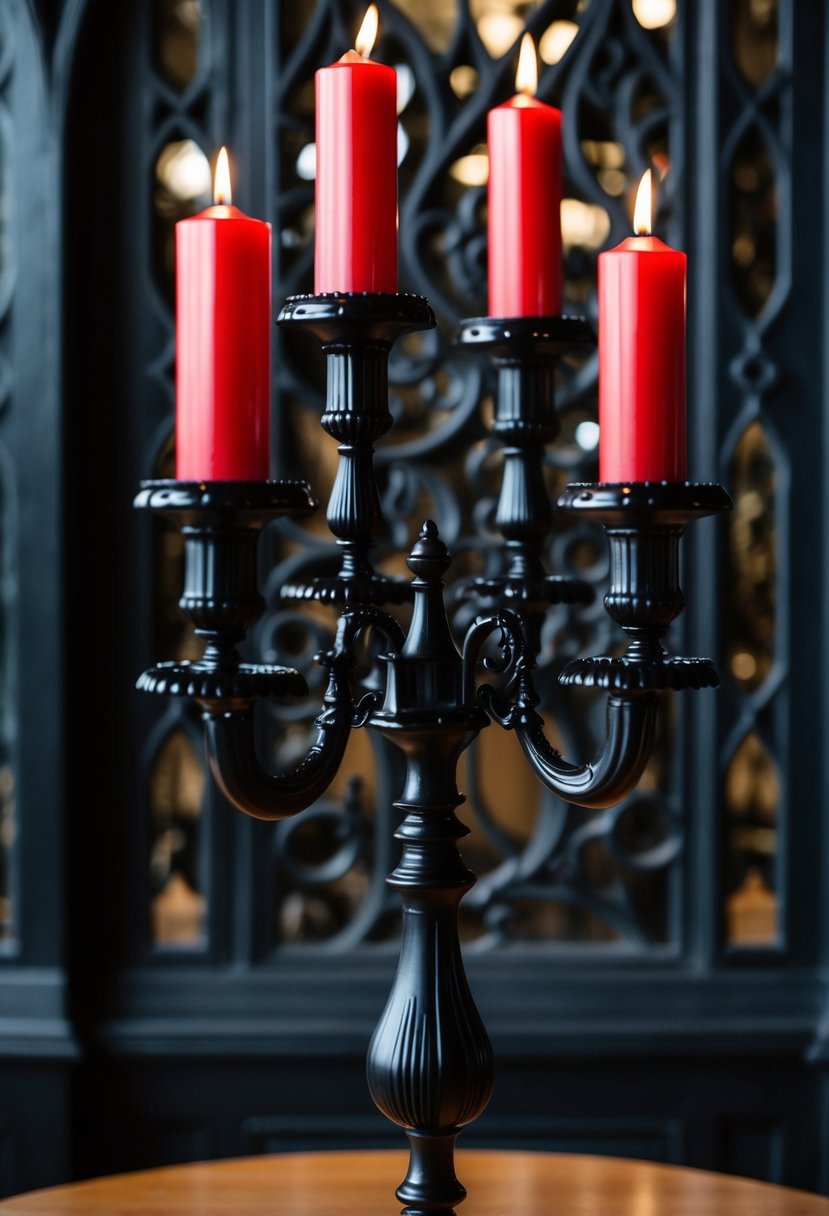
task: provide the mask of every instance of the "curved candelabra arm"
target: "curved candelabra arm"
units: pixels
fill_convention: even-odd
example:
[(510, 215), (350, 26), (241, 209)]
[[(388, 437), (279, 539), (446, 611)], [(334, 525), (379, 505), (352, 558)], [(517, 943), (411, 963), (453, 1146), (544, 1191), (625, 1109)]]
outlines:
[(591, 762), (576, 765), (563, 758), (546, 737), (544, 720), (531, 705), (516, 702), (506, 714), (496, 709), (491, 689), (484, 687), (478, 692), (481, 703), (493, 719), (505, 728), (514, 730), (533, 771), (545, 787), (570, 803), (593, 809), (609, 807), (621, 801), (634, 789), (640, 779), (652, 750), (659, 699), (656, 693), (639, 693), (631, 695), (609, 694), (607, 700), (605, 739), (596, 758)]
[[(539, 700), (531, 676), (534, 661), (527, 647), (519, 618), (508, 611), (501, 611), (475, 621), (467, 633), (464, 646), (464, 673), (467, 698), (475, 696), (487, 714), (505, 729), (514, 730), (533, 770), (545, 787), (569, 802), (589, 808), (603, 808), (621, 801), (638, 783), (652, 749), (659, 698), (654, 692), (640, 691), (626, 695), (615, 693), (608, 696), (606, 737), (596, 760), (578, 766), (563, 758), (546, 737), (544, 719), (535, 711)], [(485, 638), (499, 630), (500, 661), (483, 660), (490, 670), (513, 670), (510, 690), (512, 695), (504, 695), (485, 683), (474, 692), (474, 672)]]
[(203, 711), (208, 759), (213, 777), (226, 798), (241, 811), (254, 818), (271, 821), (282, 819), (305, 809), (322, 796), (339, 769), (352, 727), (364, 720), (362, 703), (355, 711), (350, 688), (348, 662), (344, 655), (332, 653), (319, 657), (329, 665), (329, 679), (322, 712), (315, 721), (316, 734), (305, 757), (292, 770), (276, 775), (267, 772), (258, 759), (255, 743), (254, 702), (249, 699), (228, 703), (222, 699), (200, 698)]
[(351, 729), (364, 723), (379, 694), (369, 693), (356, 707), (353, 702), (355, 641), (369, 627), (379, 632), (393, 650), (402, 647), (403, 633), (395, 619), (371, 606), (351, 608), (341, 614), (332, 648), (317, 659), (329, 672), (322, 713), (316, 720), (316, 734), (303, 761), (287, 773), (272, 775), (261, 766), (255, 748), (254, 704), (260, 698), (308, 695), (305, 679), (294, 669), (242, 662), (236, 648), (265, 608), (258, 586), (258, 539), (263, 525), (276, 516), (306, 514), (315, 504), (305, 483), (281, 482), (247, 483), (145, 482), (135, 504), (166, 515), (181, 527), (186, 539), (185, 585), (180, 605), (206, 643), (205, 655), (195, 662), (159, 663), (142, 675), (137, 686), (151, 693), (194, 698), (203, 710), (210, 767), (221, 790), (236, 807), (257, 819), (276, 820), (302, 811), (322, 795), (339, 769)]
[(208, 759), (213, 777), (227, 800), (251, 817), (272, 822), (301, 812), (321, 797), (339, 770), (352, 728), (362, 726), (382, 695), (372, 690), (354, 704), (354, 647), (358, 634), (370, 627), (382, 634), (394, 651), (403, 645), (403, 631), (394, 618), (372, 606), (357, 606), (340, 614), (333, 647), (315, 657), (329, 671), (323, 710), (315, 721), (316, 734), (305, 756), (292, 770), (274, 776), (261, 765), (255, 748), (254, 697), (196, 696), (203, 710)]
[[(730, 500), (720, 486), (688, 483), (570, 485), (558, 502), (565, 509), (590, 516), (605, 524), (610, 546), (611, 578), (605, 608), (631, 639), (627, 652), (619, 658), (605, 656), (573, 660), (560, 675), (561, 683), (598, 686), (607, 689), (606, 735), (596, 760), (576, 766), (563, 758), (546, 737), (531, 676), (532, 664), (519, 646), (520, 622), (512, 613), (496, 614), (505, 640), (500, 646), (506, 659), (511, 646), (516, 656), (509, 698), (485, 685), (476, 694), (485, 711), (505, 729), (514, 729), (532, 769), (547, 788), (569, 802), (591, 808), (609, 807), (625, 798), (638, 783), (652, 749), (660, 691), (716, 686), (719, 679), (710, 660), (667, 656), (660, 641), (685, 604), (679, 581), (679, 542), (688, 521), (730, 508)], [(476, 639), (495, 628), (496, 617), (473, 624), (468, 641), (471, 661), (465, 672), (467, 680), (482, 643)]]

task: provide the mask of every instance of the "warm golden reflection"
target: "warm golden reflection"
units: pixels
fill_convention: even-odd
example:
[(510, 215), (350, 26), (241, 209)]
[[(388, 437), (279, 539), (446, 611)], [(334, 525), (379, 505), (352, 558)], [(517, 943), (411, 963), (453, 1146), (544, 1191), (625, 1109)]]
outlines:
[(155, 56), (159, 70), (169, 85), (178, 91), (183, 90), (193, 79), (197, 71), (203, 19), (201, 0), (155, 0), (156, 19), (154, 24), (156, 37)]
[(403, 12), (431, 49), (437, 52), (445, 51), (449, 47), (456, 29), (458, 18), (458, 0), (393, 0), (394, 6)]
[(761, 871), (752, 869), (747, 872), (743, 885), (729, 897), (727, 908), (727, 939), (730, 945), (740, 947), (774, 945), (778, 938), (778, 913), (776, 896), (766, 887)]
[(156, 187), (153, 198), (153, 249), (156, 275), (161, 289), (172, 307), (174, 291), (175, 227), (177, 221), (195, 214), (210, 204), (212, 198), (210, 165), (202, 149), (193, 141), (175, 139), (162, 146), (155, 167)]
[(172, 198), (186, 204), (206, 198), (210, 190), (210, 170), (209, 163), (205, 154), (193, 140), (174, 141), (164, 146), (159, 156), (156, 167), (157, 180)]
[(729, 10), (731, 15), (734, 58), (740, 73), (753, 88), (759, 88), (777, 66), (778, 56), (778, 0), (732, 0)]
[(477, 86), (479, 77), (475, 68), (469, 65), (458, 65), (452, 71), (449, 78), (450, 86), (455, 94), (462, 99), (472, 94)]
[(615, 140), (585, 140), (580, 141), (582, 154), (586, 163), (594, 169), (598, 183), (605, 193), (614, 198), (618, 198), (624, 195), (628, 182), (624, 170), (626, 162), (624, 147)]
[(729, 520), (729, 576), (727, 580), (726, 651), (731, 676), (748, 692), (758, 689), (769, 674), (774, 660), (776, 624), (777, 534), (775, 511), (777, 478), (772, 451), (761, 423), (755, 420), (747, 427), (736, 446), (731, 468), (730, 486), (734, 500), (734, 510)]
[(676, 0), (632, 0), (632, 6), (634, 15), (641, 26), (646, 29), (658, 29), (668, 25), (675, 19), (677, 8)]
[(574, 41), (579, 31), (579, 27), (575, 22), (568, 20), (557, 20), (545, 30), (540, 40), (538, 49), (541, 60), (550, 65), (554, 65), (562, 59)]
[(196, 889), (198, 822), (200, 818), (205, 788), (204, 768), (192, 744), (181, 729), (176, 729), (166, 739), (155, 760), (150, 779), (151, 844), (150, 865), (151, 886), (154, 893), (150, 911), (152, 940), (158, 947), (202, 945), (205, 932), (205, 901)]
[(565, 250), (574, 247), (580, 247), (588, 249), (599, 249), (608, 237), (610, 230), (610, 221), (607, 211), (595, 204), (589, 204), (573, 198), (564, 198), (561, 204), (561, 222), (562, 242)]
[(164, 889), (152, 902), (151, 915), (152, 939), (158, 947), (186, 947), (201, 943), (204, 931), (205, 900), (195, 892), (180, 873), (174, 872), (170, 877)]
[(585, 159), (590, 164), (602, 168), (622, 169), (625, 164), (625, 149), (621, 143), (611, 140), (595, 140), (585, 139), (580, 141), (580, 146)]
[(779, 935), (777, 900), (774, 888), (777, 847), (777, 825), (781, 792), (778, 771), (766, 747), (755, 732), (750, 732), (738, 747), (727, 769), (724, 790), (726, 814), (726, 879), (728, 890), (726, 905), (726, 935), (731, 946), (775, 945)]
[(770, 297), (777, 273), (777, 180), (774, 166), (762, 133), (758, 127), (751, 126), (740, 141), (731, 163), (729, 209), (732, 282), (740, 304), (750, 316), (758, 316)]
[(475, 22), (478, 34), (489, 55), (495, 58), (499, 58), (511, 50), (520, 38), (524, 30), (524, 19), (520, 12), (523, 6), (513, 0), (470, 0), (470, 12)]
[(489, 166), (487, 146), (482, 144), (476, 146), (470, 154), (460, 158), (450, 166), (449, 173), (456, 180), (466, 186), (482, 186), (487, 183)]

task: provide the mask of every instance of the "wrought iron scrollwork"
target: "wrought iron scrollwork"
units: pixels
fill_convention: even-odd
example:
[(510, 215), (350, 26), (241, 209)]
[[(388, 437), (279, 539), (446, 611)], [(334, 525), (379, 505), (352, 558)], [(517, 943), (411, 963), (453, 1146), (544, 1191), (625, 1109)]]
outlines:
[[(495, 522), (501, 456), (485, 429), (482, 413), (496, 388), (493, 372), (482, 363), (464, 356), (451, 343), (458, 318), (481, 312), (485, 297), (485, 189), (463, 179), (481, 158), (487, 110), (512, 92), (513, 57), (489, 44), (467, 1), (459, 3), (450, 33), (423, 5), (415, 15), (391, 3), (383, 8), (378, 56), (402, 68), (401, 148), (400, 255), (402, 285), (429, 295), (439, 327), (397, 343), (389, 362), (390, 408), (396, 424), (392, 441), (379, 444), (375, 459), (382, 509), (376, 564), (381, 570), (410, 537), (417, 519), (434, 513), (464, 578), (499, 578), (507, 569)], [(668, 175), (661, 189), (659, 222), (677, 231), (683, 160), (676, 103), (680, 93), (679, 28), (657, 34), (643, 30), (626, 5), (604, 2), (585, 7), (549, 2), (535, 9), (526, 24), (540, 41), (556, 22), (573, 21), (579, 29), (565, 53), (541, 72), (539, 95), (565, 109), (565, 249), (570, 307), (593, 313), (596, 253), (629, 231), (625, 188), (653, 158)], [(482, 776), (486, 750), (499, 746), (488, 734), (470, 749), (467, 780), (474, 823), (472, 845), (481, 879), (465, 905), (466, 927), (486, 945), (523, 933), (512, 907), (549, 904), (571, 907), (563, 933), (590, 938), (597, 923), (638, 946), (660, 937), (666, 920), (657, 910), (642, 923), (626, 892), (632, 869), (610, 845), (610, 819), (599, 813), (590, 836), (596, 847), (572, 851), (566, 865), (559, 855), (584, 827), (584, 812), (566, 808), (547, 790), (526, 788), (523, 824), (536, 820), (534, 830), (505, 825)], [(308, 289), (310, 283), (313, 192), (307, 149), (313, 142), (313, 110), (307, 85), (315, 69), (337, 57), (353, 35), (360, 14), (341, 0), (320, 0), (305, 22), (294, 14), (282, 30), (277, 139), (282, 162), (273, 220), (283, 237), (276, 282), (279, 298)], [(600, 602), (590, 607), (561, 603), (548, 612), (541, 629), (536, 684), (561, 745), (567, 752), (587, 753), (604, 730), (599, 709), (581, 694), (581, 710), (559, 713), (558, 673), (578, 653), (606, 651), (612, 636)], [(562, 362), (556, 371), (556, 399), (566, 441), (548, 449), (544, 471), (547, 492), (553, 499), (568, 480), (589, 479), (595, 470), (595, 357), (590, 352)], [(322, 403), (320, 381), (289, 345), (279, 369), (279, 397), (295, 434), (295, 457), (324, 497), (327, 485), (319, 478), (330, 458), (316, 440), (316, 414)], [(279, 586), (333, 573), (337, 561), (318, 533), (287, 526), (292, 541), (301, 544), (270, 577), (269, 614), (259, 630), (271, 659), (294, 661), (279, 644), (295, 619), (292, 607), (278, 603)], [(567, 579), (599, 588), (607, 572), (603, 543), (590, 526), (556, 517), (544, 551), (547, 567)], [(387, 788), (392, 774), (378, 770), (365, 775), (365, 798), (376, 817), (376, 839), (394, 830), (394, 814), (374, 784)], [(640, 817), (651, 819), (650, 840), (678, 819), (665, 790), (641, 806)], [(671, 848), (653, 852), (663, 868), (652, 888), (659, 901), (681, 851), (673, 830)], [(459, 628), (471, 623), (479, 610), (461, 594), (459, 584), (452, 607)], [(474, 74), (475, 88), (465, 95), (457, 68)], [(606, 873), (614, 873), (613, 897), (607, 895)], [(374, 863), (368, 841), (360, 865)], [(325, 882), (319, 883), (313, 898), (325, 900)], [(608, 915), (617, 895), (621, 910)]]

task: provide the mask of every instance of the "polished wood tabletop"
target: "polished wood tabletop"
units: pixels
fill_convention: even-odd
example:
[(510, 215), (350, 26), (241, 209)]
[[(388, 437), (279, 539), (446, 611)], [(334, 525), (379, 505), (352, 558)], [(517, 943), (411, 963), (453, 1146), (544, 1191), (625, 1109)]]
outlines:
[[(403, 1152), (353, 1151), (276, 1155), (171, 1167), (108, 1177), (35, 1192), (0, 1202), (1, 1216), (184, 1216), (395, 1216), (400, 1209), (392, 1191), (405, 1174), (406, 1156)], [(829, 1199), (803, 1192), (719, 1174), (666, 1165), (597, 1157), (525, 1152), (468, 1151), (459, 1153), (458, 1172), (470, 1193), (461, 1210), (464, 1216), (771, 1216), (829, 1216)]]

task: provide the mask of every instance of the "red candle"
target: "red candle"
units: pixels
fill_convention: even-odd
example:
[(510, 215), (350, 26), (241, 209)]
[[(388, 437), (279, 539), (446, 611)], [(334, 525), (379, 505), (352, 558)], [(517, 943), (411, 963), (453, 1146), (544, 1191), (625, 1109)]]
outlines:
[(332, 292), (397, 292), (397, 138), (396, 73), (392, 67), (374, 62), (369, 57), (377, 31), (377, 8), (371, 4), (356, 41), (356, 49), (316, 74), (316, 193), (315, 290), (318, 294)]
[(537, 71), (535, 48), (530, 34), (523, 38), (516, 77), (517, 95), (488, 113), (489, 175), (488, 200), (489, 314), (500, 317), (558, 315), (562, 306), (562, 262), (560, 220), (562, 163), (561, 112), (535, 98)]
[(271, 314), (271, 225), (247, 216), (231, 204), (230, 181), (226, 150), (222, 149), (217, 163), (214, 206), (176, 225), (176, 477), (182, 481), (263, 480), (269, 477), (270, 342)]
[(604, 482), (649, 481), (685, 481), (686, 472), (685, 332), (686, 256), (651, 235), (651, 174), (648, 170), (640, 184), (634, 218), (635, 235), (598, 258), (599, 312), (599, 372), (600, 480)]

